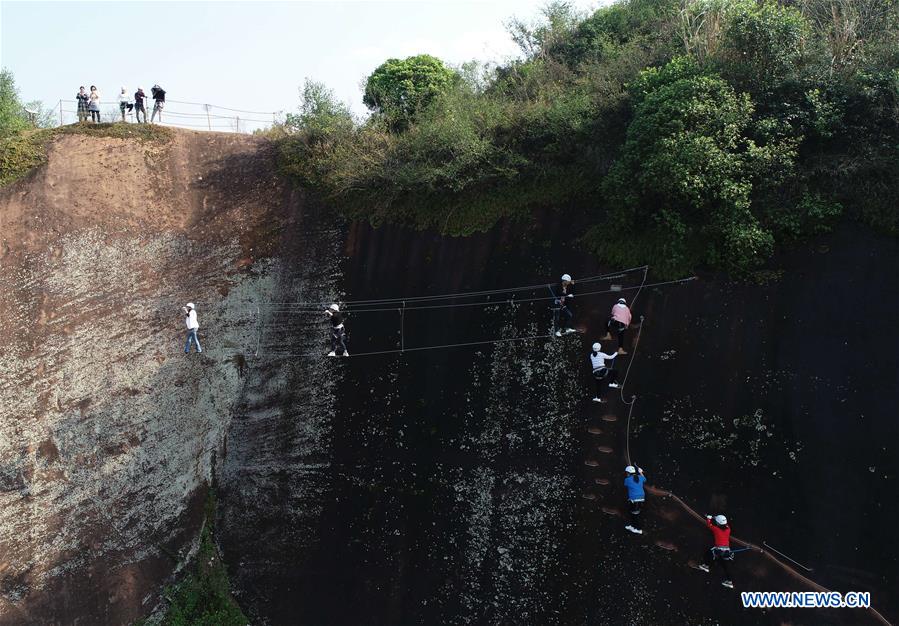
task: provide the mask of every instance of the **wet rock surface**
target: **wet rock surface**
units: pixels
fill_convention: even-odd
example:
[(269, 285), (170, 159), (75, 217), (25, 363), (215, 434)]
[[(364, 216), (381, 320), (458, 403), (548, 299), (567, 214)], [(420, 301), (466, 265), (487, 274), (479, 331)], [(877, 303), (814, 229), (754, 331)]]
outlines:
[[(589, 335), (370, 357), (323, 363), (337, 380), (334, 420), (324, 423), (300, 411), (327, 436), (328, 468), (314, 479), (323, 500), (302, 502), (301, 538), (270, 516), (261, 532), (276, 542), (265, 548), (266, 600), (249, 606), (259, 623), (656, 623), (877, 623), (868, 613), (847, 611), (755, 611), (739, 608), (739, 596), (690, 566), (708, 546), (707, 530), (669, 498), (648, 502), (645, 536), (636, 538), (622, 530), (628, 513), (620, 482), (627, 451), (627, 407), (611, 393), (609, 406), (589, 403), (588, 344), (598, 335), (616, 293), (578, 300), (578, 316)], [(868, 541), (854, 529), (872, 519), (860, 511), (895, 507), (883, 491), (853, 490), (865, 474), (844, 469), (853, 457), (840, 455), (840, 465), (807, 455), (819, 436), (810, 436), (796, 408), (846, 389), (845, 376), (871, 363), (871, 351), (858, 350), (849, 362), (811, 374), (802, 358), (785, 352), (819, 344), (819, 334), (801, 334), (813, 313), (821, 326), (839, 326), (843, 308), (837, 297), (786, 324), (783, 317), (809, 295), (783, 295), (838, 279), (803, 264), (821, 265), (821, 259), (785, 259), (793, 268), (780, 283), (763, 287), (704, 281), (676, 289), (645, 289), (635, 312), (648, 316), (627, 392), (638, 394), (629, 451), (656, 483), (672, 489), (698, 510), (726, 508), (739, 535), (758, 542), (775, 539), (813, 561), (817, 581), (841, 590), (872, 590), (875, 606), (890, 613), (889, 589), (896, 575), (894, 550), (858, 555)], [(446, 240), (389, 229), (375, 231), (356, 225), (349, 231), (342, 283), (350, 300), (529, 284), (554, 275), (557, 257), (592, 273), (589, 262), (563, 250), (540, 247), (501, 230), (468, 240)], [(546, 334), (550, 315), (543, 304), (403, 313), (402, 332), (406, 347)], [(386, 350), (400, 346), (400, 311), (354, 314), (350, 305), (351, 351)], [(763, 557), (746, 554), (735, 567), (739, 590), (809, 590), (806, 584)], [(847, 428), (841, 435), (865, 459), (893, 435), (881, 397), (858, 409), (873, 416), (862, 431)], [(833, 266), (862, 263), (873, 245), (871, 264), (896, 256), (895, 244), (863, 232), (851, 235), (867, 242)], [(806, 499), (824, 486), (815, 478), (823, 474), (853, 502), (825, 514)], [(869, 572), (866, 583), (829, 576), (839, 560)], [(875, 265), (867, 275), (884, 296), (884, 312), (897, 296)], [(840, 548), (815, 549), (815, 541), (828, 532), (845, 536)], [(254, 557), (236, 545), (231, 564), (238, 574)], [(298, 489), (308, 480), (296, 465), (284, 477)], [(877, 335), (898, 336), (894, 324), (879, 325)], [(818, 417), (836, 428), (839, 413)], [(879, 457), (891, 477), (895, 459)], [(869, 335), (862, 326), (854, 326), (862, 344)], [(783, 518), (784, 506), (796, 510), (795, 518)], [(816, 376), (832, 382), (805, 387)], [(623, 282), (636, 288), (639, 274)], [(678, 402), (686, 406), (671, 423)], [(788, 491), (779, 475), (794, 481)], [(884, 370), (896, 372), (895, 357)], [(858, 287), (846, 284), (846, 298)]]

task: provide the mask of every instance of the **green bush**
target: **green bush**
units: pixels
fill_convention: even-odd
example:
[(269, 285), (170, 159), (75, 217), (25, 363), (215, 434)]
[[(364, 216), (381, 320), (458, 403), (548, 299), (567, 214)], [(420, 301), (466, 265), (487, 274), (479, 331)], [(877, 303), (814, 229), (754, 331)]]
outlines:
[(231, 595), (226, 569), (219, 556), (214, 541), (213, 529), (216, 506), (214, 491), (210, 490), (206, 503), (206, 521), (201, 532), (200, 546), (191, 570), (179, 584), (166, 590), (164, 595), (170, 603), (162, 622), (163, 626), (247, 626), (249, 621)]
[(36, 168), (46, 162), (47, 156), (46, 145), (52, 135), (52, 131), (37, 130), (16, 132), (0, 138), (0, 188), (10, 184), (22, 178)]
[[(617, 262), (630, 263), (637, 260), (629, 252), (631, 245), (642, 254), (653, 248), (662, 251), (661, 268), (667, 273), (682, 273), (700, 261), (738, 271), (745, 271), (761, 263), (772, 252), (773, 238), (751, 212), (752, 183), (758, 172), (765, 170), (772, 153), (758, 149), (751, 136), (754, 108), (748, 94), (738, 94), (719, 76), (701, 71), (690, 59), (676, 59), (662, 68), (646, 70), (633, 85), (635, 111), (622, 152), (605, 181), (604, 190), (609, 204), (608, 221), (621, 242), (610, 247)], [(609, 252), (608, 243), (587, 237), (594, 250)]]
[(389, 59), (377, 68), (367, 79), (363, 101), (369, 108), (384, 115), (391, 127), (397, 129), (406, 128), (415, 118), (418, 113), (426, 108), (437, 96), (453, 87), (460, 79), (459, 73), (445, 66), (441, 59), (425, 54), (421, 54), (403, 59)]
[(165, 143), (171, 139), (172, 133), (169, 129), (153, 125), (115, 123), (111, 124), (75, 124), (51, 129), (31, 130), (22, 130), (0, 137), (0, 189), (24, 177), (47, 161), (47, 149), (50, 142), (54, 137), (66, 134), (81, 134), (91, 136), (137, 139), (144, 142)]

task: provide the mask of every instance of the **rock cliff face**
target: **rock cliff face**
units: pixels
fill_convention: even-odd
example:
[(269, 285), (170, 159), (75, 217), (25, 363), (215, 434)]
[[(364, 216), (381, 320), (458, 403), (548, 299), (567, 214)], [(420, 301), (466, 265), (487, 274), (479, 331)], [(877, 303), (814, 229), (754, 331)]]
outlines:
[[(284, 287), (283, 266), (271, 261), (271, 253), (300, 218), (302, 201), (276, 178), (271, 146), (262, 139), (180, 131), (166, 144), (66, 135), (52, 144), (47, 165), (0, 194), (0, 592), (0, 624), (126, 623), (152, 610), (161, 586), (190, 552), (202, 521), (202, 501), (222, 452), (226, 430), (257, 343), (260, 320), (255, 303)], [(188, 300), (197, 304), (205, 353), (184, 355), (181, 307)], [(327, 288), (332, 275), (314, 276), (317, 289)], [(317, 272), (310, 264), (304, 277)]]
[[(576, 250), (563, 214), (461, 240), (340, 222), (276, 178), (273, 147), (262, 139), (180, 131), (165, 145), (67, 135), (52, 145), (48, 164), (0, 196), (0, 624), (127, 624), (158, 606), (161, 589), (195, 548), (207, 488), (215, 483), (219, 497), (218, 536), (238, 600), (255, 624), (531, 623), (878, 623), (870, 611), (749, 613), (686, 564), (706, 547), (706, 530), (663, 497), (647, 500), (644, 538), (624, 534), (620, 470), (631, 455), (657, 486), (671, 489), (698, 509), (726, 509), (741, 537), (774, 545), (815, 568), (814, 580), (840, 590), (872, 590), (874, 605), (894, 617), (899, 555), (887, 538), (897, 514), (896, 392), (899, 290), (895, 277), (897, 241), (848, 227), (780, 260), (784, 273), (768, 285), (737, 285), (711, 277), (682, 287), (645, 288), (634, 311), (647, 319), (625, 389), (602, 406), (590, 402), (586, 353), (621, 291), (636, 295), (640, 273), (578, 286), (577, 325), (585, 334), (547, 341), (550, 319), (546, 301), (500, 298), (492, 305), (401, 312), (391, 305), (349, 308), (350, 352), (503, 339), (502, 343), (340, 360), (327, 358), (321, 304), (336, 298), (354, 300), (533, 285), (567, 270), (579, 277), (603, 272)], [(739, 590), (812, 589), (771, 560), (746, 553), (735, 567)], [(197, 302), (204, 353), (184, 355), (180, 305)], [(639, 395), (631, 423), (622, 398)]]

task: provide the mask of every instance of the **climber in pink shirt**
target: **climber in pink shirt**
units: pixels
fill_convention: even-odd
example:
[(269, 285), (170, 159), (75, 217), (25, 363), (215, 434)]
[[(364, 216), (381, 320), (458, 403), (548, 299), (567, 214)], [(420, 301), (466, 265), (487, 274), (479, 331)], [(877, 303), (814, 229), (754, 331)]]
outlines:
[(607, 338), (611, 339), (611, 333), (616, 331), (618, 338), (618, 354), (628, 354), (624, 349), (624, 342), (623, 338), (624, 332), (630, 325), (632, 317), (631, 311), (628, 307), (625, 299), (621, 297), (611, 310), (611, 315), (607, 323)]

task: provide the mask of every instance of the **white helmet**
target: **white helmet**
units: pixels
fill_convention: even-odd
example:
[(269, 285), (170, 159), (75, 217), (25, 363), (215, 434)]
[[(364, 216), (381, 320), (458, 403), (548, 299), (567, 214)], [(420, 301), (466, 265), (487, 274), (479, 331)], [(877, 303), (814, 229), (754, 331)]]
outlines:
[(194, 309), (195, 307), (194, 303), (190, 302), (186, 304), (186, 307), (189, 309)]
[(618, 301), (618, 304), (626, 305), (626, 301), (624, 298), (620, 298)]
[(335, 303), (330, 305), (330, 310), (337, 312), (339, 311), (339, 307), (338, 304)]
[(592, 347), (593, 352), (599, 352), (601, 349), (601, 344), (598, 342), (597, 342), (593, 344)]
[(563, 274), (561, 278), (562, 281), (571, 281), (572, 279), (570, 275), (566, 273), (567, 274)]
[(717, 525), (723, 526), (727, 525), (727, 520), (726, 516), (720, 514), (715, 516), (714, 520)]
[(636, 470), (634, 466), (630, 465), (629, 465), (625, 467), (625, 472), (629, 474), (635, 474)]

